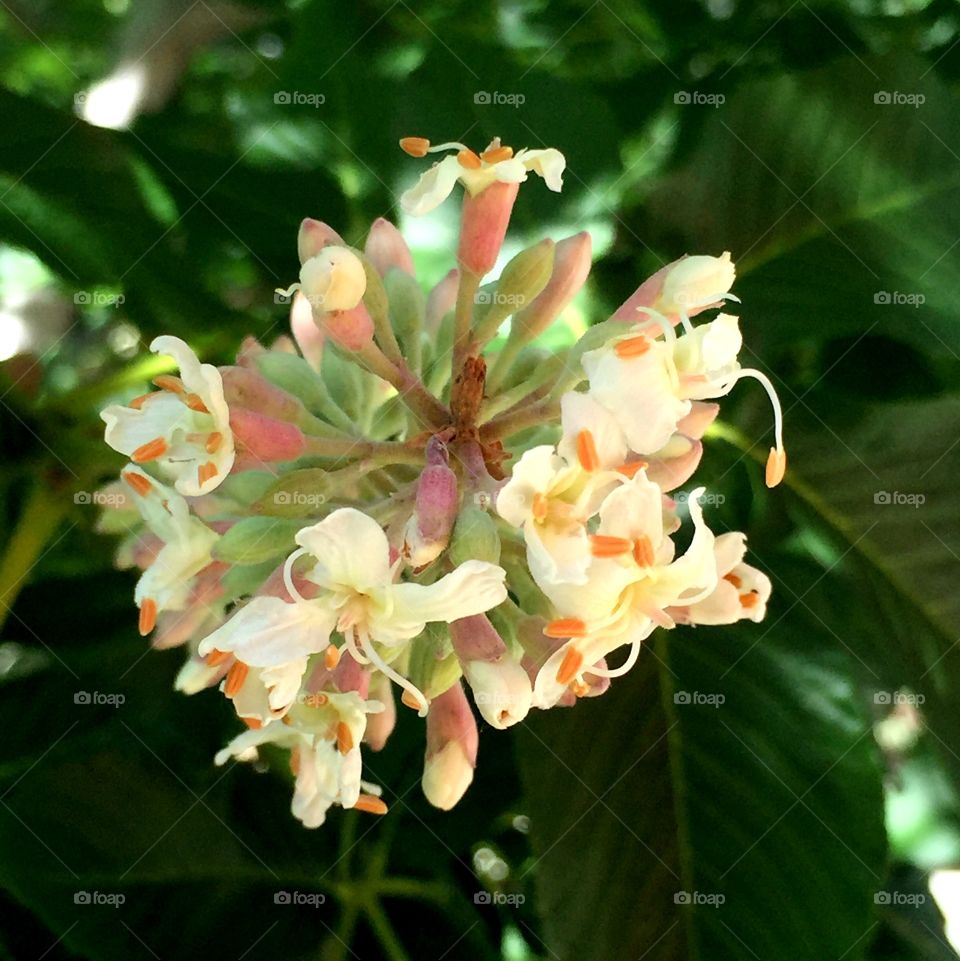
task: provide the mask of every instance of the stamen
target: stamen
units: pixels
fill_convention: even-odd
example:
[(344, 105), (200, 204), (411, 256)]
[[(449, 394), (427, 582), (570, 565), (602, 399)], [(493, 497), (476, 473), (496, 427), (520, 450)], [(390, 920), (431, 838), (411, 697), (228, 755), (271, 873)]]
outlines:
[(642, 535), (633, 542), (633, 557), (638, 566), (643, 567), (651, 567), (655, 562), (655, 552), (650, 538), (646, 535)]
[(339, 752), (344, 755), (353, 749), (354, 745), (353, 737), (350, 728), (346, 723), (341, 721), (337, 724), (336, 733), (337, 747)]
[(532, 513), (535, 520), (541, 522), (545, 520), (549, 511), (549, 499), (543, 494), (538, 492), (534, 495), (532, 505)]
[(598, 469), (600, 462), (592, 432), (586, 428), (578, 432), (576, 442), (576, 447), (578, 460), (581, 466), (585, 471), (592, 472)]
[(739, 599), (742, 607), (748, 609), (755, 607), (759, 601), (759, 595), (754, 592), (753, 592), (740, 595)]
[(231, 667), (227, 673), (224, 688), (224, 693), (226, 697), (231, 698), (235, 697), (242, 687), (249, 673), (249, 666), (245, 663), (238, 660)]
[(213, 462), (206, 462), (198, 467), (197, 474), (198, 482), (201, 486), (217, 475), (218, 471), (217, 465)]
[(295, 586), (292, 577), (292, 568), (294, 563), (302, 556), (308, 553), (307, 548), (299, 548), (288, 556), (284, 564), (283, 573), (284, 584), (291, 599), (296, 602), (306, 603), (306, 602)]
[(615, 678), (623, 675), (632, 669), (638, 658), (641, 647), (642, 641), (638, 640), (632, 643), (630, 652), (623, 664), (618, 667), (611, 669), (600, 668), (595, 666), (591, 666), (584, 669), (582, 673), (587, 674), (591, 674), (598, 677)]
[(179, 377), (172, 375), (161, 375), (153, 379), (153, 384), (162, 390), (180, 394), (185, 392), (185, 387), (183, 382)]
[(765, 483), (768, 488), (773, 488), (780, 484), (785, 474), (787, 463), (786, 453), (784, 449), (771, 448), (766, 465), (765, 478)]
[(143, 394), (131, 400), (127, 406), (134, 409), (138, 410), (142, 409), (143, 404), (152, 397), (155, 396), (155, 392), (148, 392), (150, 393)]
[(148, 478), (140, 474), (130, 471), (121, 473), (121, 477), (134, 492), (140, 496), (145, 496), (149, 495), (152, 489), (152, 484)]
[(232, 658), (233, 656), (232, 652), (214, 649), (205, 657), (205, 661), (208, 666), (213, 667), (217, 666)]
[(194, 411), (202, 413), (209, 413), (209, 410), (200, 396), (194, 393), (184, 395), (183, 400), (188, 408)]
[(727, 581), (735, 587), (739, 589), (742, 585), (742, 581), (740, 577), (731, 573), (725, 574), (723, 579)]
[(457, 154), (457, 158), (460, 165), (466, 169), (480, 169), (482, 165), (480, 157), (473, 151), (468, 148), (464, 148)]
[(158, 437), (137, 448), (131, 455), (131, 460), (135, 463), (145, 463), (162, 457), (168, 449), (167, 443), (162, 437)]
[(609, 558), (632, 552), (633, 545), (629, 539), (613, 536), (595, 534), (590, 536), (592, 556), (600, 558)]
[[(423, 693), (415, 685), (384, 662), (374, 649), (368, 635), (363, 631), (358, 630), (355, 635), (359, 641), (360, 647), (368, 659), (384, 674), (396, 683), (417, 702), (417, 709), (419, 716), (425, 717), (429, 709), (429, 702)], [(409, 704), (402, 696), (403, 703)]]
[(155, 601), (151, 598), (145, 598), (141, 605), (139, 613), (139, 622), (138, 626), (140, 635), (145, 636), (149, 634), (155, 627), (157, 618), (157, 606)]
[(207, 453), (214, 454), (219, 448), (223, 439), (222, 433), (218, 432), (211, 432), (208, 437), (205, 444), (205, 449)]
[(640, 471), (648, 467), (648, 463), (642, 460), (637, 460), (622, 465), (616, 468), (616, 471), (631, 479)]
[(622, 359), (629, 359), (638, 357), (648, 352), (651, 346), (651, 340), (645, 335), (642, 334), (619, 342), (614, 347), (615, 354)]
[(558, 638), (584, 637), (587, 633), (586, 623), (582, 620), (577, 618), (561, 618), (550, 622), (544, 627), (543, 634), (547, 637)]
[(585, 682), (581, 680), (575, 680), (570, 686), (575, 696), (579, 698), (585, 697), (590, 692), (590, 686)]
[(480, 155), (482, 160), (489, 164), (494, 164), (504, 160), (512, 159), (513, 153), (513, 149), (508, 146), (501, 146), (496, 148), (486, 150)]
[(426, 138), (409, 136), (400, 139), (399, 144), (402, 150), (409, 155), (413, 157), (421, 158), (425, 156), (430, 148), (430, 142)]
[(372, 795), (366, 794), (361, 794), (354, 805), (354, 809), (368, 813), (379, 815), (385, 815), (388, 810), (387, 806), (383, 800)]
[(404, 690), (401, 696), (401, 702), (406, 706), (414, 710), (419, 711), (420, 707), (419, 703), (408, 690)]
[(260, 719), (251, 717), (240, 718), (248, 728), (254, 730), (262, 729), (263, 723)]
[(570, 646), (566, 652), (556, 675), (556, 682), (562, 685), (566, 685), (570, 683), (578, 673), (583, 663), (583, 656), (581, 652), (574, 647)]

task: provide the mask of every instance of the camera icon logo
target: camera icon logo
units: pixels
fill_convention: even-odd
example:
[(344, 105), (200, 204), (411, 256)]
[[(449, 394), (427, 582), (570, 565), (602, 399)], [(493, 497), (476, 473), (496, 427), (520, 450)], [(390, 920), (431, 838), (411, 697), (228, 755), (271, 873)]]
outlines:
[(891, 902), (891, 896), (889, 892), (883, 891), (874, 893), (874, 905), (889, 905)]
[(76, 905), (87, 905), (91, 904), (91, 896), (89, 892), (85, 891), (79, 891), (74, 893), (73, 898), (73, 903)]
[(692, 100), (690, 93), (686, 91), (677, 91), (674, 95), (674, 103), (677, 105), (690, 105)]
[(75, 505), (91, 505), (92, 499), (90, 492), (83, 491), (75, 492), (73, 500)]
[(691, 902), (691, 896), (689, 892), (684, 891), (674, 892), (674, 903), (678, 905), (689, 905)]
[(474, 903), (478, 905), (488, 905), (492, 903), (492, 897), (490, 893), (485, 891), (474, 892)]
[(878, 105), (888, 105), (892, 102), (892, 98), (890, 92), (886, 91), (879, 91), (874, 94), (874, 103)]
[(674, 692), (673, 700), (676, 705), (689, 705), (691, 702), (691, 696), (689, 692), (683, 691)]
[(91, 694), (85, 691), (79, 691), (74, 693), (74, 704), (79, 705), (90, 705), (92, 701)]
[(479, 91), (474, 93), (474, 103), (480, 105), (490, 104), (492, 100), (490, 92), (484, 91)]
[(275, 905), (288, 905), (292, 903), (292, 900), (290, 892), (284, 891), (278, 891), (274, 893), (273, 901)]
[(892, 301), (892, 297), (890, 291), (878, 291), (874, 293), (874, 305), (889, 305)]
[(290, 104), (292, 100), (291, 93), (288, 91), (278, 91), (274, 93), (274, 103), (280, 105)]
[(874, 493), (874, 505), (889, 505), (892, 500), (890, 492), (886, 491), (878, 491)]

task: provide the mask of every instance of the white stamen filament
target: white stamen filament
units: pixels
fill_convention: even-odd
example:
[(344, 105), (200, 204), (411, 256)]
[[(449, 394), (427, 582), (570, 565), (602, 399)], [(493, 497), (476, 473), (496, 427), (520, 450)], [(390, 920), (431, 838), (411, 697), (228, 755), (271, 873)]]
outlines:
[(593, 666), (582, 669), (582, 674), (592, 674), (599, 677), (612, 678), (622, 676), (631, 670), (635, 664), (638, 658), (643, 640), (637, 640), (632, 643), (630, 652), (624, 663), (618, 667), (611, 669)]
[(292, 574), (292, 566), (300, 557), (308, 553), (307, 548), (299, 548), (290, 555), (285, 562), (283, 570), (283, 578), (284, 584), (290, 596), (295, 602), (306, 603), (306, 599), (301, 595), (293, 583)]
[(374, 649), (368, 635), (362, 631), (357, 631), (359, 642), (364, 653), (370, 661), (384, 674), (413, 696), (420, 705), (418, 712), (419, 717), (424, 717), (428, 714), (429, 703), (424, 695), (414, 684), (394, 670), (381, 659)]
[(776, 448), (779, 452), (783, 451), (782, 429), (783, 425), (783, 417), (780, 401), (774, 386), (765, 373), (758, 370), (745, 368), (738, 371), (724, 387), (723, 394), (728, 393), (737, 381), (744, 378), (752, 378), (760, 382), (766, 391), (773, 407), (775, 422), (775, 440)]
[(470, 150), (465, 145), (457, 142), (448, 142), (427, 148), (427, 153), (439, 152), (454, 149), (458, 151), (465, 150)]

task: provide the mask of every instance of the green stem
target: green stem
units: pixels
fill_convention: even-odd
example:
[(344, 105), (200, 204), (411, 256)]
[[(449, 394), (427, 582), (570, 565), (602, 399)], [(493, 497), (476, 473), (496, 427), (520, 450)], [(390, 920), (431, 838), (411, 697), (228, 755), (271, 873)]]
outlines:
[(400, 401), (418, 416), (425, 427), (444, 427), (450, 420), (449, 411), (427, 389), (420, 380), (403, 363), (399, 364), (392, 363), (375, 344), (371, 343), (351, 355), (369, 371), (382, 378), (396, 388)]
[(0, 566), (0, 626), (1, 628), (31, 570), (39, 559), (67, 510), (67, 494), (63, 492), (57, 494), (38, 481), (28, 495), (16, 526), (7, 544)]
[(492, 394), (498, 391), (504, 379), (508, 374), (514, 363), (525, 345), (519, 337), (509, 337), (503, 347), (496, 356), (493, 364), (487, 376), (486, 385), (487, 391)]
[(549, 398), (512, 410), (493, 419), (482, 426), (480, 432), (482, 441), (487, 442), (500, 439), (506, 439), (528, 428), (556, 419), (559, 414), (559, 399)]
[(480, 285), (480, 275), (461, 269), (455, 309), (453, 346), (451, 370), (451, 382), (455, 382), (470, 348), (471, 330), (473, 323), (475, 298)]
[(411, 961), (410, 957), (403, 946), (379, 900), (374, 897), (367, 901), (364, 906), (365, 913), (388, 961)]
[(343, 458), (366, 462), (368, 468), (393, 464), (423, 464), (423, 451), (400, 441), (367, 441), (350, 439), (307, 437), (305, 453), (312, 456), (322, 457)]

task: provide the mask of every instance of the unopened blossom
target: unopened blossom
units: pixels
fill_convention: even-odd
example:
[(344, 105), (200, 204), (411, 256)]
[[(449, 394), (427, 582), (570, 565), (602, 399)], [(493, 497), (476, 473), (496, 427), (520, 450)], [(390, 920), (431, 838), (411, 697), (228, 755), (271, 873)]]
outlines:
[(494, 139), (485, 150), (478, 154), (462, 143), (448, 142), (433, 146), (424, 138), (408, 137), (400, 141), (403, 148), (411, 156), (422, 157), (429, 153), (453, 151), (424, 173), (416, 185), (402, 194), (400, 200), (405, 211), (412, 215), (422, 215), (431, 211), (446, 199), (459, 180), (471, 196), (476, 196), (494, 183), (523, 183), (531, 170), (542, 178), (552, 191), (561, 191), (565, 159), (559, 151), (553, 148), (539, 149), (522, 149), (514, 153), (513, 148), (501, 145), (499, 138)]
[(476, 723), (459, 680), (445, 692), (434, 699), (426, 723), (426, 747), (422, 785), (424, 795), (431, 804), (443, 810), (450, 810), (462, 797), (472, 781), (476, 763), (479, 737)]
[(172, 479), (177, 491), (186, 496), (206, 494), (222, 483), (234, 464), (234, 441), (220, 372), (212, 365), (202, 364), (184, 341), (171, 335), (154, 338), (149, 348), (155, 353), (171, 355), (177, 363), (181, 376), (163, 375), (153, 381), (161, 390), (136, 398), (128, 406), (110, 405), (100, 414), (106, 425), (105, 440), (113, 449), (130, 457), (134, 463), (156, 463), (165, 475)]
[(135, 593), (135, 601), (140, 610), (139, 628), (142, 635), (150, 634), (156, 624), (158, 614), (164, 611), (181, 610), (188, 604), (195, 577), (212, 562), (211, 550), (220, 536), (191, 513), (185, 500), (175, 492), (133, 465), (125, 469), (121, 476), (133, 494), (133, 499), (149, 531), (163, 544), (137, 582)]
[(240, 734), (215, 756), (219, 766), (232, 757), (244, 760), (255, 760), (257, 747), (273, 744), (290, 750), (295, 780), (292, 812), (308, 829), (322, 825), (330, 807), (334, 805), (385, 814), (386, 806), (379, 797), (380, 789), (361, 780), (362, 763), (360, 750), (368, 715), (382, 710), (382, 705), (375, 701), (366, 701), (354, 692), (340, 693), (330, 691), (298, 706), (282, 721), (273, 721)]
[[(255, 597), (199, 646), (201, 655), (215, 650), (232, 652), (239, 661), (253, 667), (300, 666), (301, 660), (329, 648), (332, 633), (340, 633), (343, 645), (336, 646), (337, 654), (348, 653), (361, 663), (370, 663), (406, 690), (424, 716), (429, 702), (413, 684), (389, 665), (411, 639), (420, 634), (428, 622), (452, 620), (491, 609), (506, 599), (505, 572), (494, 564), (469, 560), (429, 585), (396, 581), (402, 560), (391, 561), (389, 543), (381, 527), (370, 517), (353, 508), (341, 508), (295, 535), (299, 548), (286, 560), (285, 575), (291, 603), (277, 597)], [(292, 580), (292, 567), (304, 556), (312, 562), (301, 575), (320, 590), (315, 597), (305, 599)]]
[(360, 302), (366, 289), (366, 274), (360, 258), (349, 248), (332, 244), (323, 247), (301, 265), (299, 282), (277, 292), (289, 297), (296, 291), (300, 291), (311, 306), (329, 312), (349, 310), (356, 307)]
[[(570, 639), (547, 660), (538, 674), (533, 697), (540, 708), (555, 703), (571, 683), (582, 682), (583, 672), (617, 676), (633, 666), (642, 642), (658, 627), (672, 628), (676, 624), (666, 612), (671, 607), (696, 604), (716, 588), (717, 578), (713, 535), (704, 522), (698, 500), (704, 489), (692, 491), (688, 504), (695, 531), (689, 547), (681, 557), (674, 557), (674, 544), (664, 529), (663, 492), (641, 472), (609, 494), (600, 509), (600, 525), (590, 539), (591, 560), (585, 584), (560, 586), (540, 584), (562, 616), (547, 625), (547, 635)], [(589, 667), (623, 645), (631, 648), (625, 663), (608, 672)]]

